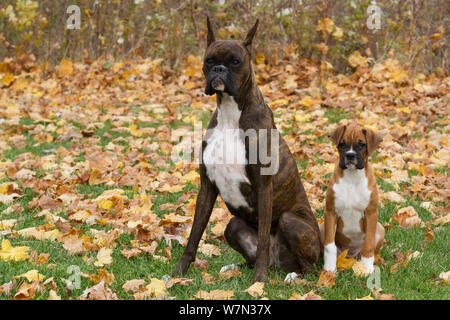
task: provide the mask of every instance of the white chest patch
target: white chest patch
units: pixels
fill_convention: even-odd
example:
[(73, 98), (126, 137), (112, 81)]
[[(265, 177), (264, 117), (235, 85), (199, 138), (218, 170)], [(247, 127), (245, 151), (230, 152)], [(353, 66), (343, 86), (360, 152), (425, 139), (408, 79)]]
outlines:
[(212, 129), (210, 134), (206, 141), (207, 145), (203, 152), (203, 162), (205, 165), (207, 174), (210, 180), (215, 183), (223, 200), (234, 208), (244, 207), (249, 208), (248, 204), (240, 191), (240, 186), (241, 182), (250, 183), (245, 171), (245, 166), (247, 162), (244, 142), (240, 139), (239, 121), (241, 113), (234, 98), (223, 92), (222, 100), (218, 110), (216, 127)]
[(364, 234), (361, 229), (360, 224), (360, 219), (364, 217), (364, 212), (368, 205), (370, 200), (371, 191), (368, 187), (368, 181), (363, 169), (346, 169), (344, 172), (344, 176), (339, 179), (339, 182), (332, 187), (335, 193), (335, 204), (336, 214), (343, 220), (343, 228), (342, 232), (351, 240), (351, 246), (358, 246), (362, 244), (364, 240)]

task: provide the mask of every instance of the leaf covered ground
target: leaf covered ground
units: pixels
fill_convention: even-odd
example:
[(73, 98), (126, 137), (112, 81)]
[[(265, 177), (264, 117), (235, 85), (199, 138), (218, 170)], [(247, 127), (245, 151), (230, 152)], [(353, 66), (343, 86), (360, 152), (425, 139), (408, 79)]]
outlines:
[(295, 157), (309, 200), (320, 224), (324, 209), (324, 196), (337, 154), (326, 134), (339, 124), (356, 121), (384, 135), (384, 140), (372, 159), (380, 193), (379, 220), (386, 229), (386, 242), (377, 258), (380, 271), (380, 289), (368, 289), (366, 277), (358, 272), (358, 264), (341, 256), (339, 262), (342, 270), (333, 276), (320, 273), (323, 260), (303, 278), (284, 283), (287, 272), (270, 268), (268, 282), (252, 284), (253, 269), (244, 267), (220, 271), (223, 266), (242, 263), (242, 258), (225, 243), (223, 232), (230, 215), (219, 199), (199, 248), (197, 259), (184, 278), (173, 279), (169, 276), (180, 258), (191, 227), (199, 183), (198, 165), (185, 162), (172, 162), (173, 147), (192, 133), (194, 123), (200, 121), (205, 129), (215, 107), (215, 98), (203, 95), (204, 85), (200, 57), (187, 56), (180, 72), (164, 67), (161, 60), (142, 59), (118, 62), (104, 58), (94, 61), (73, 62), (65, 59), (54, 70), (46, 64), (37, 65), (25, 56), (0, 63), (0, 298), (9, 299), (362, 299), (449, 299), (450, 236), (448, 224), (450, 219), (448, 165), (450, 159), (449, 118), (450, 77), (409, 73), (392, 58), (372, 66), (359, 54), (350, 55), (349, 64), (355, 69), (351, 75), (333, 74), (330, 66), (299, 59), (288, 46), (283, 59), (267, 58), (257, 53), (254, 66), (260, 88), (275, 116), (275, 122)]

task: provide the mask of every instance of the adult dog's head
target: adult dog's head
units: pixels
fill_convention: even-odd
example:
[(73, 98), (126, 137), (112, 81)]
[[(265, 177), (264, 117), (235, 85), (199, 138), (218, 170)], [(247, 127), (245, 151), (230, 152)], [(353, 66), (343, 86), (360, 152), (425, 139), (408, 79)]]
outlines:
[(252, 41), (256, 32), (258, 24), (258, 20), (248, 33), (245, 40), (216, 40), (214, 30), (209, 17), (207, 19), (208, 34), (207, 37), (207, 48), (205, 54), (203, 68), (203, 72), (206, 78), (206, 83), (205, 94), (212, 95), (216, 93), (220, 94), (224, 92), (232, 96), (237, 97), (249, 81), (253, 73), (251, 65), (251, 55), (250, 53)]

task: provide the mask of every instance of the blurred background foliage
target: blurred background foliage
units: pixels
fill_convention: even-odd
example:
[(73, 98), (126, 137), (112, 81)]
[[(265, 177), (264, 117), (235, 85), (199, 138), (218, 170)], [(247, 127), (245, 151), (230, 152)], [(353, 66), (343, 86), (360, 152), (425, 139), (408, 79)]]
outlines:
[[(338, 72), (347, 72), (352, 67), (348, 57), (357, 50), (371, 63), (393, 57), (415, 71), (426, 72), (440, 71), (448, 74), (449, 65), (448, 30), (450, 13), (448, 0), (388, 0), (375, 2), (381, 9), (381, 29), (374, 32), (368, 29), (366, 23), (369, 16), (367, 9), (371, 1), (274, 0), (270, 1), (257, 0), (241, 1), (222, 0), (216, 1), (180, 0), (2, 0), (0, 6), (0, 59), (22, 55), (33, 56), (39, 63), (48, 62), (56, 65), (61, 59), (80, 60), (94, 60), (104, 55), (121, 61), (136, 56), (162, 58), (168, 67), (177, 68), (188, 54), (204, 54), (206, 31), (205, 17), (208, 13), (215, 23), (218, 38), (242, 38), (258, 17), (260, 24), (254, 50), (267, 63), (276, 63), (278, 56), (287, 54), (297, 57), (325, 61), (330, 68)], [(68, 17), (67, 8), (74, 4), (79, 6), (81, 15), (80, 29), (71, 30), (66, 28)]]

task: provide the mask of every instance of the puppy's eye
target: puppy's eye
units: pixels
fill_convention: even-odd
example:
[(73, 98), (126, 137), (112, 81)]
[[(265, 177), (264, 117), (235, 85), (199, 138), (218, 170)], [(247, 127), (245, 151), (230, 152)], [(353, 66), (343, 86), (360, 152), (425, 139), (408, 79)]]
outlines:
[(338, 146), (339, 149), (345, 148), (346, 146), (345, 142), (341, 142)]
[(360, 141), (359, 143), (359, 147), (362, 149), (364, 149), (366, 146), (366, 144)]

